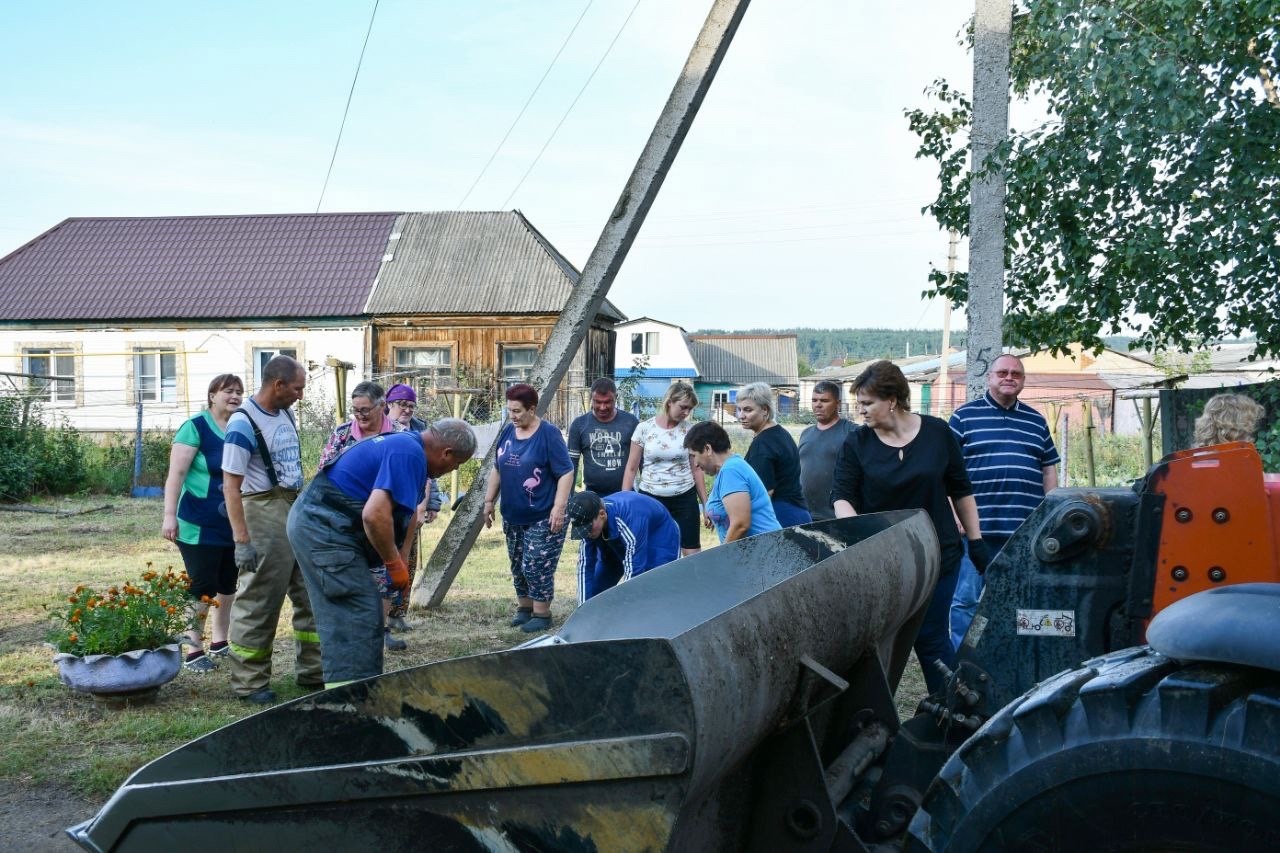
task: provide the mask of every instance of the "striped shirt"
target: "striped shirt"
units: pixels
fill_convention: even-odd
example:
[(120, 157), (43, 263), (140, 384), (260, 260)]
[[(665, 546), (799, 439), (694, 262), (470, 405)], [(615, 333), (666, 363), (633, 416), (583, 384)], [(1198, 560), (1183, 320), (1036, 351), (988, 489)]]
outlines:
[(979, 511), (982, 535), (1008, 537), (1028, 518), (1044, 497), (1043, 468), (1058, 464), (1060, 460), (1044, 417), (1029, 405), (1017, 400), (1009, 410), (1000, 406), (988, 392), (980, 399), (961, 405), (950, 417), (950, 426), (959, 441)]

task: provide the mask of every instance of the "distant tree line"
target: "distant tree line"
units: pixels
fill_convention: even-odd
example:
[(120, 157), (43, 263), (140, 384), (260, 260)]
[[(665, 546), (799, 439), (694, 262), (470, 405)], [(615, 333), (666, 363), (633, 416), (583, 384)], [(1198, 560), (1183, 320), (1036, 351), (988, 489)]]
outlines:
[[(941, 330), (910, 330), (879, 328), (820, 329), (814, 328), (770, 329), (769, 328), (727, 331), (719, 329), (700, 330), (693, 334), (794, 334), (797, 338), (797, 348), (803, 374), (806, 368), (814, 370), (836, 364), (850, 364), (880, 358), (901, 358), (907, 355), (935, 354), (940, 352), (942, 334)], [(961, 348), (965, 345), (965, 332), (952, 330), (950, 342), (952, 347)]]

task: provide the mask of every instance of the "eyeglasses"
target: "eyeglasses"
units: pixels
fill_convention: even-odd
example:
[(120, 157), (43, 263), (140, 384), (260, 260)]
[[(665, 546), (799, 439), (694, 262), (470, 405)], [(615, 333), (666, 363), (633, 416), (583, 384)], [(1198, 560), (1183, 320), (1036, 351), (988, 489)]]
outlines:
[(1024, 371), (1007, 369), (996, 369), (994, 372), (997, 377), (1006, 378), (1024, 378)]
[(353, 407), (351, 410), (353, 414), (359, 417), (366, 417), (377, 410), (377, 407)]
[(416, 403), (414, 402), (402, 400), (392, 401), (391, 404), (405, 410), (412, 411), (416, 409)]

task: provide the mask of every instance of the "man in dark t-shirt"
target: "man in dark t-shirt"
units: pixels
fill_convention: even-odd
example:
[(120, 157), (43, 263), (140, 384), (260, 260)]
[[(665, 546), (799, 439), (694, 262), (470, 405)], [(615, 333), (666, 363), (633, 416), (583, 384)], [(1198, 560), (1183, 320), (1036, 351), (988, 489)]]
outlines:
[(807, 506), (815, 521), (835, 518), (830, 496), (835, 465), (847, 434), (857, 427), (841, 415), (841, 388), (838, 383), (823, 379), (814, 385), (811, 401), (816, 423), (806, 428), (799, 439), (798, 448), (801, 469), (800, 480)]
[(616, 408), (617, 388), (612, 379), (602, 378), (595, 381), (591, 387), (591, 411), (576, 418), (571, 424), (567, 441), (569, 454), (576, 471), (580, 458), (582, 462), (584, 488), (601, 496), (609, 495), (621, 490), (623, 474), (629, 453), (632, 434), (638, 424), (637, 417)]

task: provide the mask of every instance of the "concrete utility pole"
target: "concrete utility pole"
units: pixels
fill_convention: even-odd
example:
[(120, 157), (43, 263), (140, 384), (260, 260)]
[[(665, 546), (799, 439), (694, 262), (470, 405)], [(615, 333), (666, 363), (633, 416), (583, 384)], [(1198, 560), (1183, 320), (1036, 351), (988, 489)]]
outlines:
[[(947, 298), (944, 308), (941, 350), (942, 355), (938, 383), (938, 416), (945, 417), (956, 407), (951, 405), (951, 393), (949, 367), (950, 333), (952, 304)], [(947, 279), (949, 285), (954, 281), (959, 235), (955, 229), (950, 229), (949, 240)]]
[[(716, 0), (628, 181), (532, 371), (529, 382), (540, 389), (538, 413), (542, 414), (587, 332), (642, 225), (728, 49), (750, 0)], [(475, 482), (459, 506), (424, 571), (416, 577), (410, 600), (413, 607), (432, 607), (441, 603), (481, 530), (485, 485), (493, 462), (495, 447), (490, 446)]]
[(967, 358), (967, 399), (978, 399), (986, 390), (986, 376), (991, 363), (1002, 351), (1002, 330), (1004, 274), (1005, 180), (1002, 168), (983, 174), (989, 155), (1008, 137), (1009, 55), (1012, 8), (1010, 0), (975, 0), (973, 123), (971, 133), (971, 167), (973, 175), (969, 229), (969, 262)]

